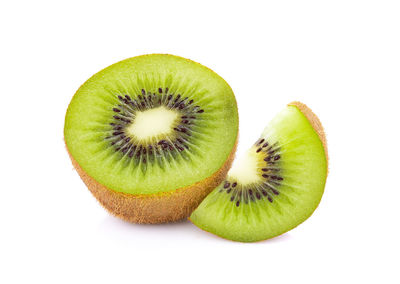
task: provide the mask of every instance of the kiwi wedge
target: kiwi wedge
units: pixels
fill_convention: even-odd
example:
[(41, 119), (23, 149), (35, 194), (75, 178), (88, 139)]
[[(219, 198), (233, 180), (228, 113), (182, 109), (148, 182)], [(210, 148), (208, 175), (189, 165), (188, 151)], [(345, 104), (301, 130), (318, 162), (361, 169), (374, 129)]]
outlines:
[(233, 159), (238, 135), (238, 113), (235, 97), (229, 85), (219, 76), (209, 69), (193, 61), (172, 55), (153, 54), (140, 56), (124, 60), (108, 67), (94, 75), (81, 86), (73, 97), (66, 114), (64, 130), (64, 136), (67, 149), (73, 164), (81, 178), (98, 201), (111, 213), (127, 221), (139, 223), (157, 223), (175, 221), (187, 218), (209, 192), (213, 189), (224, 179)]
[(323, 195), (328, 169), (328, 156), (326, 139), (321, 123), (315, 114), (305, 105), (299, 102), (293, 102), (277, 115), (265, 129), (257, 141), (240, 160), (236, 161), (226, 178), (216, 189), (209, 194), (192, 214), (189, 220), (202, 229), (227, 239), (245, 242), (252, 242), (268, 239), (284, 233), (297, 226), (308, 218), (317, 207)]

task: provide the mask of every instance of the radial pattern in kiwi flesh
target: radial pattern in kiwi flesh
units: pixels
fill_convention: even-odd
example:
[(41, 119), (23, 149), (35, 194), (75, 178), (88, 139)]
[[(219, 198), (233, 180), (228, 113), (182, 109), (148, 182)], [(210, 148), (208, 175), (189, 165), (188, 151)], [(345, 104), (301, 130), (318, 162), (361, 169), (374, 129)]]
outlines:
[[(179, 207), (170, 202), (192, 202), (189, 207), (185, 204), (178, 204), (190, 215), (190, 206), (194, 206), (196, 197), (187, 196), (176, 201), (170, 198), (172, 193), (178, 190), (183, 191), (189, 188), (197, 191), (212, 190), (202, 188), (202, 182), (208, 179), (207, 185), (210, 186), (210, 179), (219, 183), (229, 167), (229, 161), (233, 154), (238, 132), (238, 117), (235, 97), (231, 89), (223, 79), (206, 67), (186, 59), (170, 55), (145, 55), (121, 61), (97, 73), (81, 86), (71, 101), (66, 115), (64, 135), (68, 151), (82, 177), (92, 192), (106, 189), (123, 195), (114, 196), (112, 201), (107, 200), (109, 192), (96, 196), (103, 205), (113, 213), (125, 219), (136, 222), (153, 223), (176, 220), (184, 216), (174, 216)], [(127, 202), (126, 197), (143, 198), (144, 202), (133, 204), (137, 209), (121, 209), (121, 204)], [(160, 201), (164, 195), (169, 201), (164, 202)], [(147, 206), (148, 213), (139, 211)], [(152, 196), (156, 202), (152, 205)]]
[(310, 216), (318, 205), (323, 195), (327, 174), (327, 145), (323, 130), (318, 118), (302, 103), (294, 102), (276, 116), (265, 129), (261, 136), (242, 158), (235, 162), (226, 179), (212, 192), (208, 195), (190, 217), (191, 221), (200, 228), (227, 239), (245, 242), (252, 242), (272, 238), (288, 231), (300, 224)]

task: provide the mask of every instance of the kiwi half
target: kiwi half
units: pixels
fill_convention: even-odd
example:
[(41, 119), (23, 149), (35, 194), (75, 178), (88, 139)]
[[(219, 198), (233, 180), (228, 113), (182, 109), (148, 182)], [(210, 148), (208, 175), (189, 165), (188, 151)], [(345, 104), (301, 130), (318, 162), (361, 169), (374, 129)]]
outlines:
[(97, 73), (82, 85), (73, 97), (66, 114), (64, 132), (65, 143), (73, 165), (89, 189), (102, 205), (113, 214), (125, 220), (140, 223), (157, 223), (175, 221), (188, 217), (206, 195), (222, 181), (231, 165), (236, 147), (238, 132), (238, 115), (235, 97), (229, 85), (219, 76), (209, 69), (197, 63), (180, 57), (169, 55), (154, 54), (131, 58), (112, 65)]
[(321, 123), (315, 114), (304, 104), (297, 102), (293, 102), (272, 120), (270, 124), (266, 127), (260, 138), (232, 168), (228, 173), (227, 178), (215, 190), (211, 192), (191, 215), (190, 220), (200, 228), (230, 240), (246, 242), (252, 242), (268, 239), (289, 231), (307, 219), (317, 207), (323, 195), (328, 169), (328, 156), (326, 139)]

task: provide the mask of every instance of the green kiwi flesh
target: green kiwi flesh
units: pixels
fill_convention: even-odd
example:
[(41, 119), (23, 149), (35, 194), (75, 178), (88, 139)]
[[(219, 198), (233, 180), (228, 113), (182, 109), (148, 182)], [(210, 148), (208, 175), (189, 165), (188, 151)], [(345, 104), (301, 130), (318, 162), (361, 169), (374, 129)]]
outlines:
[(82, 173), (90, 179), (87, 184), (95, 181), (97, 187), (101, 186), (114, 192), (136, 196), (151, 196), (168, 194), (199, 184), (219, 171), (233, 154), (238, 134), (238, 115), (235, 97), (229, 85), (219, 76), (209, 69), (193, 61), (172, 55), (153, 54), (136, 57), (124, 60), (108, 67), (93, 76), (81, 86), (74, 96), (68, 108), (65, 119), (64, 136), (67, 149), (74, 163), (76, 162)]
[(223, 182), (205, 198), (196, 210), (192, 213), (190, 220), (197, 226), (204, 230), (233, 241), (251, 242), (269, 239), (289, 231), (307, 219), (317, 207), (323, 195), (328, 170), (326, 140), (322, 127), (317, 117), (303, 104), (295, 102), (286, 107), (282, 112), (278, 114), (264, 130), (259, 140), (245, 154), (241, 160), (235, 161), (234, 165)]

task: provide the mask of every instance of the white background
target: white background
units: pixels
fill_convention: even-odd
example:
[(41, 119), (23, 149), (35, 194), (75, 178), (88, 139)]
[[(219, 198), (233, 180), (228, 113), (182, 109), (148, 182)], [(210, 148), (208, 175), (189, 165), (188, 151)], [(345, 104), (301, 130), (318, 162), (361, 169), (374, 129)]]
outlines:
[[(0, 5), (0, 44), (1, 142), (0, 251), (0, 283), (346, 283), (399, 283), (400, 249), (399, 123), (400, 69), (400, 1), (172, 1), (2, 1)], [(123, 222), (111, 216), (101, 208), (78, 177), (69, 160), (63, 144), (63, 125), (66, 108), (75, 91), (90, 76), (106, 66), (126, 58), (147, 53), (170, 53), (189, 58), (213, 69), (229, 83), (237, 96), (240, 118), (240, 138), (238, 155), (251, 145), (271, 118), (292, 100), (299, 100), (309, 105), (319, 116), (327, 132), (330, 155), (330, 173), (322, 202), (312, 217), (296, 229), (272, 240), (250, 244), (230, 242), (201, 231), (189, 222), (163, 225), (136, 225)]]

